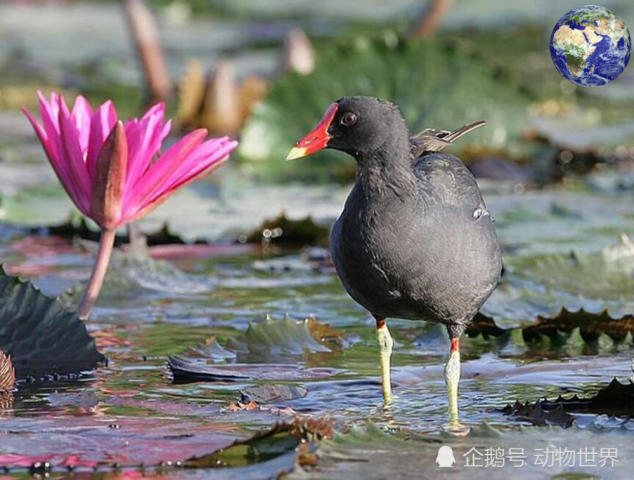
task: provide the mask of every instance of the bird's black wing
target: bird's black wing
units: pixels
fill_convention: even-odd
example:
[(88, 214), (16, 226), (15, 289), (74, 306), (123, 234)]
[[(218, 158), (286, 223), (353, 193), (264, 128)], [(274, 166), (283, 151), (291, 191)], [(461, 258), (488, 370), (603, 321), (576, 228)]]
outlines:
[(479, 121), (464, 126), (453, 131), (432, 129), (428, 128), (423, 130), (410, 138), (411, 146), (411, 155), (413, 159), (417, 159), (421, 155), (426, 152), (438, 152), (442, 150), (447, 146), (452, 144), (455, 140), (468, 133), (486, 124), (486, 121)]
[[(414, 171), (419, 180), (420, 195), (428, 206), (437, 202), (447, 206), (454, 206), (472, 213), (475, 217), (479, 215), (489, 215), (477, 183), (473, 175), (460, 159), (452, 154), (428, 152), (417, 159), (413, 166)], [(475, 212), (480, 208), (482, 212)]]

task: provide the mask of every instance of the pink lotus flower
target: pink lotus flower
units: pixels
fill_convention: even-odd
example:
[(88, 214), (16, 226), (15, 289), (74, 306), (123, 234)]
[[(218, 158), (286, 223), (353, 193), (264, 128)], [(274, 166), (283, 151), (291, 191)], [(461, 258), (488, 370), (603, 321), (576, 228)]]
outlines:
[(78, 209), (101, 227), (102, 232), (99, 250), (88, 285), (78, 309), (79, 318), (87, 319), (102, 287), (114, 243), (116, 229), (126, 223), (141, 217), (157, 206), (176, 190), (208, 173), (226, 161), (230, 152), (236, 148), (237, 142), (226, 137), (204, 141), (208, 130), (200, 129), (191, 132), (161, 154), (160, 147), (170, 131), (171, 121), (164, 122), (164, 104), (159, 104), (149, 109), (142, 118), (123, 121), (118, 120), (113, 103), (109, 100), (94, 111), (84, 97), (78, 96), (71, 112), (61, 94), (52, 93), (49, 101), (38, 91), (42, 126), (27, 109), (23, 109), (34, 129), (60, 182)]
[(170, 132), (171, 121), (164, 122), (164, 104), (160, 103), (151, 108), (139, 119), (132, 119), (122, 122), (118, 119), (113, 103), (109, 100), (94, 111), (84, 97), (78, 96), (71, 112), (61, 95), (52, 92), (50, 102), (38, 91), (42, 126), (27, 109), (23, 109), (39, 138), (51, 164), (64, 188), (78, 209), (105, 229), (114, 229), (146, 214), (167, 198), (171, 193), (221, 165), (238, 143), (226, 137), (203, 141), (207, 134), (207, 129), (198, 129), (185, 136), (161, 155), (160, 150), (163, 141)]

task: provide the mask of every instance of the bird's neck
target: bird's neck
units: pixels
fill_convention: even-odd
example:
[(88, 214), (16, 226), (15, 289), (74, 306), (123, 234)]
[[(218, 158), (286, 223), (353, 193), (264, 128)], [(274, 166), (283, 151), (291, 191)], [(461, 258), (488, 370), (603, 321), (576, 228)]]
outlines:
[(409, 142), (402, 145), (394, 145), (366, 154), (358, 153), (357, 158), (357, 186), (362, 190), (365, 197), (369, 199), (383, 200), (388, 197), (404, 200), (416, 194), (417, 180), (412, 167), (412, 163), (409, 153)]

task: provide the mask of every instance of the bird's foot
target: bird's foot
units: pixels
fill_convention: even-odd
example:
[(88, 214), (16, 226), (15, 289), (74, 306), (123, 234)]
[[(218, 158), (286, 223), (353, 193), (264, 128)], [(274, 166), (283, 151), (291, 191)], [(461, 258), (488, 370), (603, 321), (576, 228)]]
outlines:
[(452, 436), (461, 437), (467, 436), (470, 432), (470, 427), (459, 422), (450, 422), (442, 426), (442, 431), (447, 434)]

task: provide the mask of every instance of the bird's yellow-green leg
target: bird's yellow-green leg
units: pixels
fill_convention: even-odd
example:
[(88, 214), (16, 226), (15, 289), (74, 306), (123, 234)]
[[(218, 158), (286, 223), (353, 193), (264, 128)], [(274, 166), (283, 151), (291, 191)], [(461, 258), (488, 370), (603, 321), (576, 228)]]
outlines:
[(465, 435), (469, 432), (469, 428), (461, 424), (459, 420), (458, 399), (458, 388), (460, 376), (460, 360), (459, 337), (451, 338), (451, 345), (450, 356), (445, 368), (445, 379), (448, 391), (449, 417), (449, 422), (444, 429), (450, 433), (461, 435)]
[(376, 319), (376, 330), (377, 340), (379, 347), (379, 356), (381, 372), (382, 392), (385, 405), (389, 405), (392, 401), (392, 397), (390, 375), (390, 361), (393, 345), (393, 341), (386, 323), (384, 319)]

